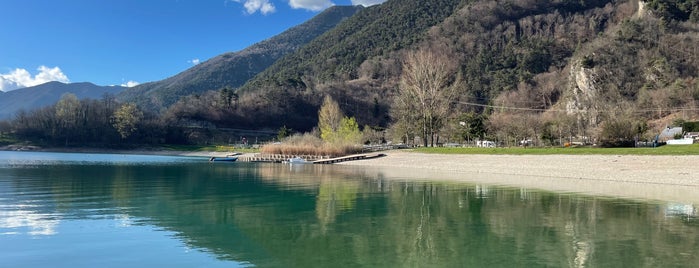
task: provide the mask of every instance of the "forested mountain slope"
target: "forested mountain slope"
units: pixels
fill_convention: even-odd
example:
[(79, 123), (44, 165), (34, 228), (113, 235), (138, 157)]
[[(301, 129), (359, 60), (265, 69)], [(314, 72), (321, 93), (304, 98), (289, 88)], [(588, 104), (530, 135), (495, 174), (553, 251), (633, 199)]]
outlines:
[[(699, 41), (699, 4), (694, 1), (669, 1), (607, 0), (573, 1), (565, 0), (543, 1), (533, 0), (461, 1), (394, 1), (390, 0), (381, 5), (369, 8), (275, 64), (242, 87), (237, 110), (247, 114), (259, 114), (274, 121), (257, 121), (261, 125), (273, 127), (291, 123), (299, 128), (308, 129), (314, 125), (312, 112), (303, 112), (319, 105), (319, 95), (330, 94), (337, 98), (346, 114), (356, 116), (361, 124), (388, 126), (393, 120), (390, 116), (390, 107), (397, 92), (404, 52), (423, 49), (449, 55), (460, 67), (452, 76), (463, 78), (463, 84), (451, 117), (444, 127), (445, 136), (464, 137), (469, 136), (452, 124), (465, 114), (475, 113), (484, 124), (476, 134), (504, 140), (540, 136), (545, 131), (551, 141), (553, 136), (601, 136), (605, 125), (623, 124), (644, 133), (622, 133), (617, 135), (648, 135), (682, 110), (687, 120), (694, 116), (699, 90), (696, 79), (699, 68), (699, 53), (696, 45)], [(292, 123), (306, 121), (306, 126)]]
[(360, 6), (335, 6), (328, 9), (306, 22), (290, 29), (278, 35), (258, 43), (238, 52), (232, 52), (223, 54), (210, 59), (165, 80), (143, 84), (129, 89), (119, 96), (120, 100), (127, 102), (134, 102), (145, 108), (152, 108), (156, 111), (170, 106), (181, 97), (193, 94), (199, 94), (209, 90), (217, 90), (225, 87), (236, 88), (240, 86), (275, 62), (280, 58), (294, 51), (335, 26), (342, 21), (364, 8)]
[[(388, 113), (388, 92), (375, 88), (384, 89), (385, 81), (392, 81), (400, 70), (400, 52), (405, 49), (412, 49), (425, 39), (428, 30), (453, 14), (458, 7), (464, 5), (466, 1), (456, 0), (416, 0), (394, 1), (390, 0), (385, 3), (367, 8), (311, 42), (302, 48), (278, 61), (238, 90), (240, 97), (233, 115), (227, 118), (237, 118), (226, 123), (236, 124), (252, 128), (277, 128), (284, 125), (300, 130), (310, 130), (317, 122), (317, 111), (324, 94), (331, 92), (348, 113), (362, 119), (363, 124), (386, 126), (389, 122)], [(368, 72), (374, 72), (372, 79), (354, 82), (357, 78)], [(200, 112), (194, 113), (198, 119), (210, 120), (208, 116)], [(180, 108), (193, 105), (181, 104)], [(176, 107), (180, 114), (186, 114)], [(256, 119), (248, 121), (247, 117)]]

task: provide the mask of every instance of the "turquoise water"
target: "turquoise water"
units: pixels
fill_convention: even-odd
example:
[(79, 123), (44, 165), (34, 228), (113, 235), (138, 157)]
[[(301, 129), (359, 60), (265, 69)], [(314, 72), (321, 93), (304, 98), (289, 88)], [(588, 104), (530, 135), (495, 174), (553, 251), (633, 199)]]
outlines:
[(99, 154), (74, 154), (15, 152), (0, 152), (0, 267), (696, 267), (699, 262), (699, 221), (696, 205), (547, 192), (538, 190), (443, 182), (436, 178), (388, 178), (379, 170), (327, 165), (300, 165), (229, 163), (209, 163), (206, 158)]

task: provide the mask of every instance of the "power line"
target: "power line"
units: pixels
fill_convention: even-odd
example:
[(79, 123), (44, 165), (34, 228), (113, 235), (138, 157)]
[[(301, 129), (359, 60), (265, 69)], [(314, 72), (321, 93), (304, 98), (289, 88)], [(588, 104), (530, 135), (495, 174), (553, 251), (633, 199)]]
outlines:
[[(509, 106), (491, 105), (474, 103), (468, 102), (459, 101), (454, 103), (456, 103), (465, 105), (481, 107), (498, 109), (517, 110), (525, 111), (548, 112), (567, 112), (567, 110), (555, 109), (533, 108), (515, 107)], [(667, 107), (665, 108), (655, 108), (639, 109), (634, 112), (638, 113), (643, 112), (652, 112), (675, 111), (699, 111), (699, 107)]]
[(514, 110), (535, 111), (539, 111), (543, 112), (548, 111), (557, 111), (564, 112), (564, 110), (550, 109), (534, 108), (530, 108), (514, 107), (506, 106), (490, 105), (467, 102), (458, 101), (460, 102), (456, 102), (456, 103), (473, 106), (484, 107), (488, 108), (505, 109)]

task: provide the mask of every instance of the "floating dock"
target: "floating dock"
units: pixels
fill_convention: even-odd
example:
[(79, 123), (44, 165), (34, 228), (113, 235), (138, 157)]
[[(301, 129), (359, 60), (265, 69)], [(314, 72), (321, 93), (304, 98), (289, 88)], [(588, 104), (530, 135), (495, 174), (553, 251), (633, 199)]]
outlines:
[(382, 154), (362, 154), (346, 156), (331, 158), (319, 156), (301, 155), (289, 155), (267, 154), (258, 154), (251, 156), (239, 157), (238, 160), (240, 162), (253, 162), (276, 163), (281, 163), (287, 161), (292, 158), (297, 157), (301, 157), (309, 163), (316, 164), (331, 164), (349, 161), (365, 160), (377, 158), (387, 156), (381, 153)]
[(363, 154), (359, 155), (353, 155), (341, 157), (326, 159), (322, 159), (314, 161), (311, 162), (314, 164), (331, 164), (349, 161), (365, 160), (377, 158), (387, 156), (384, 154)]

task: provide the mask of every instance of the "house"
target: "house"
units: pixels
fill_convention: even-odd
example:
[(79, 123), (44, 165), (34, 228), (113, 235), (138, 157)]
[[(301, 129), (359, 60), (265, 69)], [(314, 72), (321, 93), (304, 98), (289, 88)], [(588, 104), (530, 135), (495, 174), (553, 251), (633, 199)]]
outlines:
[(495, 142), (486, 140), (482, 141), (481, 142), (480, 140), (476, 142), (477, 147), (492, 148), (496, 147), (496, 146)]
[(686, 139), (690, 139), (699, 140), (699, 132), (686, 132), (683, 137)]
[(666, 127), (658, 136), (658, 142), (666, 142), (669, 140), (675, 139), (676, 136), (680, 136), (684, 133), (682, 127)]

